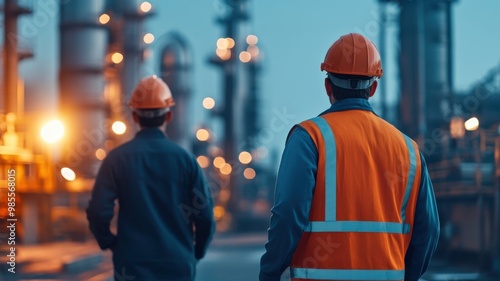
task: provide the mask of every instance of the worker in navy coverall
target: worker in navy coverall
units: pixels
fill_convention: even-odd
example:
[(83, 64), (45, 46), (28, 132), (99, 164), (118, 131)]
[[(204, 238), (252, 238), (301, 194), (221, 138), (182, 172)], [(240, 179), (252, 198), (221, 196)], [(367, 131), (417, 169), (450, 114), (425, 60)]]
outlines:
[[(141, 129), (132, 140), (112, 150), (104, 160), (97, 176), (87, 211), (89, 226), (101, 249), (110, 249), (113, 253), (113, 261), (115, 272), (115, 280), (157, 280), (194, 281), (196, 263), (203, 257), (210, 242), (215, 228), (213, 216), (213, 202), (202, 172), (195, 158), (179, 146), (166, 138), (164, 133), (166, 125), (172, 118), (171, 107), (175, 104), (168, 86), (155, 75), (144, 79), (139, 83), (133, 94), (129, 105), (132, 109), (135, 122), (139, 124)], [(110, 232), (110, 222), (113, 216), (115, 200), (119, 203), (117, 234)]]

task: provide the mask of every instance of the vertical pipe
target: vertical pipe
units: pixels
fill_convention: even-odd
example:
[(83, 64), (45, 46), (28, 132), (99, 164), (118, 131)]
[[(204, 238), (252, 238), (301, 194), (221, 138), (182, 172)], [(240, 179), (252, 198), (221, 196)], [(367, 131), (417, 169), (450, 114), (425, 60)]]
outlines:
[[(238, 54), (235, 52), (231, 55), (230, 62), (224, 66), (224, 118), (225, 122), (224, 131), (224, 151), (226, 160), (231, 164), (235, 163), (235, 144), (234, 139), (235, 135), (234, 124), (235, 114), (234, 116), (235, 101), (234, 96), (236, 93), (236, 76), (235, 72), (236, 68), (235, 63), (235, 58)], [(237, 188), (235, 184), (236, 177), (231, 172), (229, 183), (231, 192), (231, 196), (228, 203), (228, 207), (230, 211), (235, 212), (237, 209), (237, 201), (238, 195)], [(234, 39), (234, 36), (232, 24), (228, 24), (226, 31), (226, 36)]]
[(18, 90), (17, 85), (18, 81), (18, 52), (17, 17), (18, 19), (17, 9), (18, 7), (17, 0), (5, 0), (4, 5), (4, 24), (5, 28), (4, 33), (4, 73), (5, 77), (4, 86), (4, 113), (16, 113), (17, 105), (17, 98)]
[(484, 131), (478, 128), (477, 134), (477, 138), (475, 141), (475, 150), (476, 172), (476, 186), (477, 198), (476, 205), (479, 227), (479, 254), (478, 265), (480, 269), (483, 269), (485, 260), (486, 249), (485, 248), (485, 230), (484, 207), (484, 190), (482, 187), (482, 167), (483, 143), (485, 136)]
[[(386, 43), (387, 21), (387, 7), (385, 2), (380, 2), (379, 9), (380, 7), (380, 15), (382, 23), (379, 35), (379, 50), (382, 62), (386, 62)], [(382, 118), (387, 119), (387, 93), (385, 83), (381, 82), (378, 87), (379, 88), (381, 107), (380, 106), (381, 111), (380, 114)], [(382, 67), (387, 68), (387, 64)]]
[[(144, 21), (148, 15), (152, 15), (151, 11), (145, 12), (140, 11), (140, 6), (143, 1), (141, 0), (121, 0), (119, 6), (123, 16), (124, 21), (122, 27), (122, 36), (123, 40), (122, 44), (123, 48), (123, 64), (121, 82), (122, 100), (126, 103), (130, 98), (132, 92), (143, 74), (143, 67), (145, 46), (143, 42), (144, 28)], [(128, 128), (133, 128), (134, 121), (128, 111), (123, 117), (126, 119)], [(131, 137), (132, 130), (127, 130), (127, 137)]]
[[(237, 163), (235, 142), (236, 136), (235, 130), (236, 110), (236, 99), (238, 92), (237, 81), (238, 44), (232, 49), (231, 56), (229, 60), (222, 64), (224, 75), (224, 111), (223, 116), (225, 124), (224, 131), (224, 148), (226, 160), (232, 164)], [(247, 0), (226, 0), (228, 6), (230, 11), (227, 17), (222, 20), (226, 27), (225, 36), (229, 38), (233, 38), (237, 44), (239, 41), (238, 27), (241, 22), (247, 19), (245, 11), (245, 5)], [(228, 203), (228, 210), (233, 213), (236, 221), (237, 221), (238, 204), (239, 196), (237, 181), (238, 178), (234, 172), (230, 174), (229, 187), (231, 191), (231, 196)]]
[(423, 1), (401, 0), (401, 11), (399, 20), (400, 28), (399, 32), (400, 42), (400, 73), (401, 77), (400, 128), (410, 137), (421, 141), (425, 130), (424, 109), (423, 107), (425, 95), (425, 91), (424, 84), (425, 80), (424, 71), (425, 66), (424, 55), (425, 55), (424, 44), (425, 33), (424, 26), (425, 18)]
[[(236, 135), (235, 124), (238, 119), (236, 114), (242, 114), (240, 109), (236, 110), (237, 103), (236, 102), (239, 88), (237, 83), (238, 57), (238, 51), (240, 42), (238, 37), (239, 31), (238, 27), (240, 23), (248, 19), (245, 5), (248, 0), (225, 0), (227, 7), (229, 11), (222, 17), (218, 18), (218, 22), (225, 27), (225, 37), (232, 38), (237, 44), (230, 50), (231, 54), (228, 60), (218, 58), (210, 59), (210, 61), (222, 69), (223, 75), (223, 91), (224, 109), (221, 113), (224, 123), (224, 135), (223, 144), (226, 161), (233, 165), (237, 162), (235, 155), (236, 151), (235, 140), (242, 135)], [(226, 185), (230, 191), (230, 197), (227, 204), (227, 210), (233, 214), (233, 222), (238, 222), (238, 186), (236, 182), (238, 176), (233, 171)]]
[(122, 89), (125, 100), (129, 100), (131, 94), (137, 83), (141, 78), (143, 62), (143, 55), (144, 49), (142, 45), (143, 24), (142, 20), (126, 14), (123, 30), (124, 34), (123, 38), (124, 38), (123, 46), (124, 56), (122, 74)]
[(477, 206), (477, 212), (479, 227), (479, 253), (478, 266), (480, 270), (484, 269), (486, 253), (485, 242), (485, 228), (484, 207), (484, 195), (483, 190), (479, 190), (478, 197), (476, 202)]
[[(249, 80), (248, 87), (248, 92), (243, 103), (243, 113), (246, 118), (243, 118), (244, 126), (244, 140), (252, 140), (256, 138), (259, 132), (259, 122), (258, 118), (260, 110), (259, 104), (258, 81), (258, 77), (260, 69), (258, 58), (257, 58), (248, 63), (248, 76)], [(245, 142), (248, 147), (244, 147), (244, 149), (249, 150), (255, 148), (255, 144), (251, 143)]]
[[(238, 55), (235, 48), (234, 48), (229, 59), (223, 66), (223, 79), (224, 107), (223, 118), (225, 123), (224, 128), (224, 150), (226, 161), (233, 163), (232, 161), (236, 161), (234, 154), (235, 154), (234, 139), (235, 135), (234, 130), (234, 120), (235, 118), (234, 113), (236, 89), (236, 60)], [(232, 38), (237, 42), (236, 34), (235, 32), (238, 19), (237, 10), (238, 10), (239, 0), (235, 0), (232, 4), (228, 5), (232, 11), (225, 20), (225, 37)], [(229, 183), (229, 187), (231, 192), (231, 196), (228, 203), (228, 208), (230, 212), (235, 212), (237, 209), (237, 192), (235, 182), (236, 179), (231, 172)]]
[(455, 0), (451, 0), (446, 2), (446, 26), (447, 36), (446, 34), (447, 40), (447, 73), (448, 75), (447, 79), (448, 85), (447, 87), (449, 91), (449, 103), (452, 104), (454, 92), (453, 68), (453, 22), (452, 5)]
[(500, 137), (495, 138), (495, 149), (494, 156), (495, 160), (494, 187), (494, 207), (493, 224), (494, 234), (492, 235), (493, 243), (492, 247), (493, 251), (493, 271), (498, 274), (500, 271), (500, 239), (497, 238), (500, 236)]
[[(450, 48), (449, 15), (448, 13), (450, 4), (448, 0), (425, 0), (425, 72), (425, 97), (424, 110), (426, 129), (425, 136), (432, 139), (433, 131), (437, 128), (442, 128), (451, 114), (450, 93), (449, 82), (450, 75), (449, 46)], [(429, 161), (440, 161), (446, 159), (448, 152), (448, 142), (439, 140), (435, 141), (435, 151)]]
[(104, 10), (105, 1), (97, 0), (73, 0), (69, 2), (61, 3), (60, 36), (60, 108), (66, 123), (65, 144), (63, 154), (63, 162), (73, 169), (77, 170), (78, 175), (90, 178), (95, 176), (100, 163), (95, 156), (95, 150), (103, 146), (106, 134), (106, 127), (104, 123), (106, 116), (104, 100), (104, 79), (103, 70), (108, 37), (107, 30), (98, 23), (98, 18)]
[(424, 24), (425, 20), (425, 7), (423, 2), (418, 0), (417, 9), (417, 38), (417, 53), (418, 75), (417, 80), (418, 86), (418, 94), (413, 99), (417, 108), (416, 117), (417, 115), (417, 121), (418, 135), (417, 139), (422, 140), (427, 129), (425, 119), (425, 114), (426, 90), (424, 86), (426, 81), (426, 76), (424, 75), (425, 69), (425, 35), (425, 28)]
[(176, 103), (173, 109), (174, 118), (167, 127), (167, 133), (168, 137), (185, 148), (189, 147), (189, 129), (190, 124), (189, 119), (189, 104), (191, 95), (190, 74), (192, 64), (190, 51), (185, 39), (180, 34), (172, 33), (161, 49), (160, 64), (161, 77), (166, 82), (170, 89)]

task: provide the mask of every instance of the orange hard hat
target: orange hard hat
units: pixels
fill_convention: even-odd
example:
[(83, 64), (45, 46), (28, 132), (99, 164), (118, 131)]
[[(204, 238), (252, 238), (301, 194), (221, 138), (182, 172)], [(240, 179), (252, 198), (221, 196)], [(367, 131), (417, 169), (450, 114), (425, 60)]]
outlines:
[(321, 70), (336, 74), (355, 75), (374, 77), (380, 78), (383, 74), (383, 70), (381, 66), (381, 60), (378, 50), (372, 42), (361, 34), (351, 33), (340, 37), (337, 41), (332, 44), (327, 53), (324, 61), (321, 65)]
[(138, 84), (134, 90), (131, 97), (129, 104), (130, 107), (136, 109), (143, 109), (166, 108), (171, 107), (175, 105), (175, 103), (170, 90), (166, 83), (155, 75), (143, 78)]

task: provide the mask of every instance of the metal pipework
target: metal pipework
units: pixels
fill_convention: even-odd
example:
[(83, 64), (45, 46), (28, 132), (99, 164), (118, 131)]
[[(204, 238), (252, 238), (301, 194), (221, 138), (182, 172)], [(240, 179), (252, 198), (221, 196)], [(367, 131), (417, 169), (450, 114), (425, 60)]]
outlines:
[(18, 17), (23, 14), (31, 13), (31, 10), (20, 6), (17, 0), (4, 0), (4, 40), (3, 73), (5, 78), (4, 83), (4, 113), (17, 113), (20, 106), (18, 99), (18, 65), (20, 57), (18, 51)]
[(144, 28), (144, 21), (146, 17), (152, 15), (151, 11), (146, 12), (142, 12), (139, 7), (143, 1), (139, 0), (124, 0), (119, 2), (119, 8), (124, 19), (122, 32), (123, 34), (123, 56), (124, 56), (122, 72), (122, 93), (124, 101), (128, 101), (133, 90), (143, 74), (144, 53), (145, 47), (143, 42)]
[(434, 128), (439, 128), (451, 114), (451, 87), (449, 79), (451, 75), (450, 73), (449, 64), (451, 49), (449, 49), (450, 43), (451, 29), (448, 18), (450, 16), (448, 12), (450, 4), (449, 0), (442, 0), (440, 1), (427, 1), (425, 7), (425, 101), (424, 105), (427, 130), (426, 134), (429, 135)]
[(400, 36), (400, 67), (401, 87), (400, 128), (410, 137), (416, 139), (422, 138), (425, 131), (424, 106), (424, 85), (425, 81), (424, 72), (425, 68), (424, 51), (425, 25), (424, 27), (424, 1), (415, 1), (405, 0), (400, 3), (401, 6), (399, 38)]
[(164, 44), (160, 49), (160, 67), (161, 77), (167, 84), (172, 92), (176, 104), (173, 109), (174, 117), (172, 121), (167, 127), (167, 134), (172, 140), (185, 148), (189, 147), (190, 138), (189, 134), (189, 104), (191, 95), (190, 74), (192, 63), (191, 53), (184, 37), (177, 33), (170, 33)]
[(62, 160), (65, 165), (75, 169), (84, 177), (94, 177), (99, 166), (99, 162), (95, 155), (96, 149), (102, 147), (105, 139), (106, 129), (105, 118), (106, 118), (104, 98), (104, 78), (103, 74), (108, 36), (107, 31), (97, 20), (105, 8), (105, 1), (97, 0), (73, 0), (61, 4), (60, 25), (60, 44), (61, 48), (60, 59), (60, 107), (66, 126), (66, 134)]

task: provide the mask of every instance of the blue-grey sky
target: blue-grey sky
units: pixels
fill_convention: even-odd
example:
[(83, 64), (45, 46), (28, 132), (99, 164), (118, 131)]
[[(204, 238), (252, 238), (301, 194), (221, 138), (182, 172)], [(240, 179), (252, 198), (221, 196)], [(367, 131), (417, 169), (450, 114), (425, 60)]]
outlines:
[[(252, 0), (250, 4), (251, 20), (244, 31), (259, 36), (259, 44), (264, 55), (261, 92), (263, 120), (269, 118), (274, 110), (283, 110), (286, 106), (286, 113), (294, 115), (287, 127), (318, 114), (329, 105), (324, 93), (323, 84), (324, 74), (320, 72), (319, 66), (330, 44), (343, 34), (351, 32), (360, 32), (368, 36), (377, 44), (378, 16), (378, 6), (375, 0), (342, 1), (330, 0), (300, 1), (296, 0)], [(171, 31), (176, 31), (185, 36), (192, 48), (194, 68), (192, 79), (194, 92), (192, 125), (199, 124), (206, 115), (202, 113), (201, 100), (207, 96), (220, 97), (220, 72), (206, 63), (208, 55), (214, 52), (216, 39), (223, 36), (223, 29), (215, 23), (216, 15), (221, 12), (220, 7), (222, 0), (197, 0), (171, 1), (151, 0), (158, 15), (148, 20), (146, 32), (151, 32), (158, 38)], [(453, 35), (454, 51), (454, 75), (455, 89), (466, 89), (479, 80), (492, 68), (500, 63), (500, 38), (490, 31), (500, 28), (498, 16), (500, 1), (490, 0), (475, 1), (471, 0), (460, 0), (454, 6), (454, 31)], [(35, 12), (49, 14), (48, 21), (38, 24), (33, 37), (35, 57), (21, 63), (21, 73), (27, 82), (27, 97), (34, 101), (27, 106), (28, 110), (43, 111), (56, 108), (57, 96), (58, 48), (58, 22), (57, 9), (53, 15), (51, 6), (43, 3), (58, 1), (36, 1)], [(380, 82), (386, 84), (392, 95), (397, 93), (396, 82), (397, 78), (394, 40), (389, 40), (389, 51), (383, 65), (387, 72)], [(272, 144), (281, 150), (288, 128), (274, 133)], [(149, 62), (145, 74), (153, 72), (155, 63)], [(396, 35), (395, 28), (389, 35)]]

